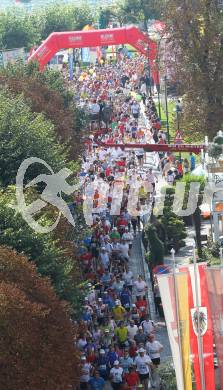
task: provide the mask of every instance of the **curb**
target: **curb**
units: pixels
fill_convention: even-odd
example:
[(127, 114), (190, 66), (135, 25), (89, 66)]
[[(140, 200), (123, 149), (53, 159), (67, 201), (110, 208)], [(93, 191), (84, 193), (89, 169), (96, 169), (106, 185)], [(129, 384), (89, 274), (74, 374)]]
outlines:
[(148, 271), (148, 266), (145, 260), (145, 250), (141, 239), (140, 238), (141, 247), (142, 261), (143, 271), (144, 277), (148, 287), (147, 297), (149, 304), (149, 315), (151, 320), (154, 321), (155, 321), (155, 311), (154, 298), (152, 289), (152, 285), (150, 277), (150, 273)]

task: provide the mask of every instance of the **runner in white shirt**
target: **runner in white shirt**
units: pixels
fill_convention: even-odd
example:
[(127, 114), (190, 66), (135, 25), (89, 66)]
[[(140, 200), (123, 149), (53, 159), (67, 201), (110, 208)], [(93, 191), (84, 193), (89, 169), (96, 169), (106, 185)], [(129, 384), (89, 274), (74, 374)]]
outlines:
[(150, 357), (146, 354), (145, 355), (145, 350), (142, 348), (140, 348), (138, 352), (139, 354), (140, 355), (135, 358), (136, 369), (139, 375), (141, 383), (143, 384), (145, 389), (148, 389), (150, 385), (151, 371), (150, 367), (152, 366), (152, 362)]
[(141, 148), (135, 150), (136, 156), (138, 160), (139, 166), (142, 167), (143, 165), (144, 150)]
[(104, 238), (104, 246), (106, 250), (106, 251), (108, 254), (110, 256), (112, 252), (112, 244), (110, 242), (109, 236), (106, 235)]
[(125, 232), (122, 236), (122, 239), (128, 244), (130, 249), (132, 248), (132, 246), (133, 238), (134, 238), (132, 233), (128, 231), (128, 227), (125, 228)]
[(141, 325), (143, 328), (145, 334), (148, 335), (154, 331), (155, 329), (153, 321), (150, 320), (148, 316), (147, 317), (141, 324)]
[(119, 155), (120, 152), (118, 147), (116, 147), (112, 149), (111, 154), (112, 159), (114, 160), (119, 157), (120, 153)]
[(89, 303), (92, 306), (96, 301), (96, 293), (94, 289), (92, 289), (92, 286), (89, 282), (87, 286), (90, 290), (87, 296)]
[(92, 368), (91, 364), (90, 364), (86, 362), (86, 358), (87, 357), (83, 356), (81, 358), (81, 364), (82, 362), (81, 368), (81, 372), (80, 383), (87, 386), (88, 383), (90, 379), (91, 368)]
[(136, 292), (136, 297), (139, 297), (144, 295), (148, 288), (146, 282), (143, 280), (141, 275), (139, 275), (137, 280), (134, 283), (135, 288)]
[(99, 255), (99, 258), (104, 269), (108, 269), (109, 267), (109, 255), (106, 251), (106, 248), (104, 247), (102, 247)]
[(151, 359), (153, 364), (157, 366), (158, 365), (160, 364), (160, 353), (163, 349), (163, 346), (159, 341), (155, 340), (155, 336), (154, 334), (150, 334), (148, 337), (148, 341), (146, 344), (146, 350), (149, 355)]
[(111, 380), (113, 387), (113, 389), (118, 389), (122, 382), (123, 373), (123, 369), (124, 368), (120, 367), (119, 362), (117, 359), (114, 363), (114, 367), (110, 370), (110, 374)]
[(140, 110), (140, 108), (137, 102), (135, 101), (134, 101), (131, 107), (131, 111), (134, 118), (137, 119), (138, 119)]
[(103, 149), (99, 151), (99, 159), (100, 161), (104, 161), (105, 159), (106, 154), (107, 156), (107, 150), (105, 149)]
[(123, 279), (125, 282), (125, 283), (129, 289), (131, 291), (132, 291), (133, 281), (133, 275), (132, 271), (129, 270), (128, 266), (126, 266), (126, 270), (123, 274)]
[(129, 261), (129, 245), (123, 240), (121, 240), (120, 249), (122, 258), (127, 261)]
[(94, 116), (94, 115), (98, 115), (100, 110), (100, 106), (95, 100), (90, 104), (89, 108), (90, 112), (90, 114)]
[(147, 176), (147, 180), (149, 184), (150, 183), (152, 185), (153, 189), (154, 192), (155, 190), (155, 183), (159, 181), (158, 180), (157, 176), (153, 173), (151, 168), (150, 167), (149, 172)]
[(136, 324), (135, 326), (134, 320), (130, 320), (130, 322), (128, 326), (127, 325), (128, 333), (128, 339), (132, 340), (130, 341), (134, 340), (134, 338), (138, 331), (138, 328)]

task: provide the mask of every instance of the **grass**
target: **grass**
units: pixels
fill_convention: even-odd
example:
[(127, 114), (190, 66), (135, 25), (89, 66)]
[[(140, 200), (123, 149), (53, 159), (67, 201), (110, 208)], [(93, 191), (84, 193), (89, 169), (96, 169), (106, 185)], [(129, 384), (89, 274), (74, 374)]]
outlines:
[[(170, 139), (170, 143), (174, 143), (175, 138), (177, 129), (176, 115), (175, 110), (176, 103), (172, 100), (173, 101), (169, 100), (168, 103), (169, 124)], [(162, 122), (165, 121), (166, 123), (166, 112), (165, 108), (163, 108), (162, 104), (160, 104), (161, 118)], [(181, 154), (181, 158), (183, 159), (188, 158), (186, 159), (190, 160), (190, 153), (188, 152), (182, 152)], [(196, 165), (200, 164), (200, 155), (196, 155)], [(159, 114), (159, 105), (157, 100), (155, 104), (156, 104), (157, 111)], [(162, 125), (162, 129), (165, 131), (166, 129), (166, 124)]]
[[(176, 115), (174, 111), (175, 107), (175, 102), (172, 101), (168, 101), (168, 107), (169, 121), (170, 139), (175, 138), (176, 134)], [(166, 122), (167, 120), (166, 116), (166, 112), (165, 108), (163, 108), (162, 104), (160, 104), (161, 118), (161, 120)], [(157, 111), (159, 114), (159, 105), (157, 100), (156, 105)], [(162, 125), (163, 129), (165, 128), (165, 125)]]

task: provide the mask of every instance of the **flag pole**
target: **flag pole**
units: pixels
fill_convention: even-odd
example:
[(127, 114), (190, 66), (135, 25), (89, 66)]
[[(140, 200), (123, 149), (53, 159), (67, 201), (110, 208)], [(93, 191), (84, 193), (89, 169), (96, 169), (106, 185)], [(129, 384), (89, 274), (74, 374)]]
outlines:
[(200, 367), (201, 385), (201, 389), (204, 390), (206, 389), (205, 379), (204, 370), (203, 350), (203, 344), (200, 326), (200, 305), (198, 287), (198, 274), (196, 256), (196, 246), (194, 241), (193, 246), (193, 256), (194, 274), (195, 284), (196, 304), (195, 304), (197, 316), (198, 331), (197, 333), (198, 345), (199, 363)]
[(179, 302), (177, 285), (176, 276), (176, 270), (175, 251), (173, 247), (170, 252), (171, 252), (173, 264), (173, 274), (174, 286), (174, 290), (176, 309), (176, 315), (178, 334), (178, 341), (180, 356), (180, 363), (183, 380), (183, 386), (182, 390), (184, 390), (184, 379), (183, 370), (182, 353), (181, 334), (180, 320), (179, 315)]

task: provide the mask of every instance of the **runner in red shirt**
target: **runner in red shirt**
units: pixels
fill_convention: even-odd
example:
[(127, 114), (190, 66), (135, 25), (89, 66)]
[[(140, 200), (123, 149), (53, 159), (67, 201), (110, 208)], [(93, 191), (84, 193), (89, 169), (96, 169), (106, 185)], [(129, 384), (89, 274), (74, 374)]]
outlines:
[(117, 223), (118, 232), (121, 234), (124, 232), (125, 228), (128, 224), (127, 220), (122, 217), (124, 216), (121, 216)]
[(106, 178), (107, 177), (109, 177), (112, 171), (112, 168), (111, 167), (107, 167), (105, 171)]
[(147, 313), (148, 307), (147, 301), (145, 297), (137, 297), (136, 306), (139, 311), (141, 321), (144, 317), (145, 317)]
[(124, 377), (124, 379), (128, 385), (129, 390), (133, 390), (139, 383), (139, 376), (134, 366), (130, 366), (129, 369), (129, 373), (126, 373)]
[(124, 136), (125, 132), (125, 125), (121, 123), (118, 125), (118, 127), (122, 136)]

